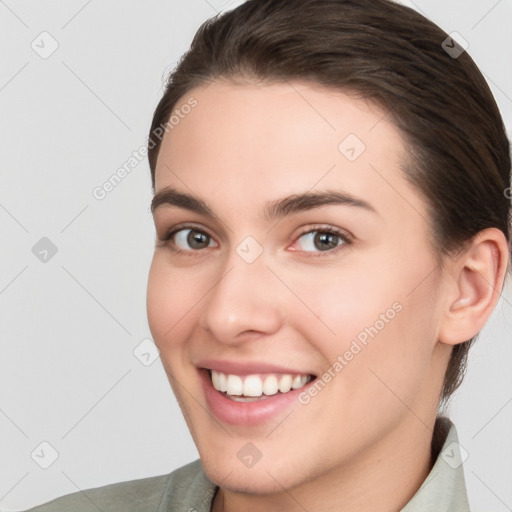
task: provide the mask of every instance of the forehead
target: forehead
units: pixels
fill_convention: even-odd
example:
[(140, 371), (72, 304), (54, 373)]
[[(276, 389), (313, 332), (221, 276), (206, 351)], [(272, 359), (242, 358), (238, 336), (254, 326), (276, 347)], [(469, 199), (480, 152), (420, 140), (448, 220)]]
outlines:
[[(292, 82), (267, 85), (257, 84), (234, 84), (219, 80), (193, 89), (178, 102), (174, 110), (176, 121), (163, 138), (155, 173), (156, 192), (167, 186), (186, 188), (198, 195), (224, 198), (234, 205), (237, 198), (244, 198), (245, 203), (271, 199), (316, 188), (342, 188), (349, 193), (392, 206), (401, 194), (415, 194), (404, 178), (401, 168), (406, 157), (402, 136), (380, 106), (337, 90), (306, 82)], [(183, 108), (188, 104), (194, 104), (194, 108)]]
[[(388, 112), (378, 105), (365, 99), (355, 97), (354, 93), (346, 92), (307, 82), (291, 82), (267, 84), (236, 84), (219, 79), (204, 86), (194, 88), (176, 103), (171, 119), (170, 128), (164, 138), (162, 146), (171, 149), (182, 142), (181, 137), (201, 138), (200, 149), (204, 152), (212, 146), (233, 144), (232, 151), (236, 150), (235, 143), (243, 143), (247, 146), (261, 147), (265, 142), (275, 142), (265, 148), (265, 155), (269, 158), (276, 143), (291, 145), (295, 152), (319, 148), (319, 139), (323, 139), (323, 149), (339, 150), (338, 143), (347, 135), (352, 134), (377, 149), (376, 142), (386, 133), (386, 145), (392, 142), (396, 150), (402, 143), (400, 135), (386, 117)], [(298, 142), (310, 142), (305, 146), (298, 147)], [(380, 130), (374, 130), (380, 125)]]

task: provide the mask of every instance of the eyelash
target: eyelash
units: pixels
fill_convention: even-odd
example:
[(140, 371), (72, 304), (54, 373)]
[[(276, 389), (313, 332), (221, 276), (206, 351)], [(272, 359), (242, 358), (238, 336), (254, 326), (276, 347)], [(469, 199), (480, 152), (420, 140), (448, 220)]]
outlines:
[[(327, 227), (323, 225), (313, 225), (298, 234), (294, 241), (294, 243), (303, 236), (307, 234), (317, 232), (335, 235), (341, 239), (342, 243), (334, 248), (323, 251), (316, 251), (306, 257), (320, 257), (326, 255), (331, 255), (338, 252), (344, 246), (352, 244), (352, 238), (347, 234), (336, 228), (331, 226)], [(183, 250), (175, 247), (172, 239), (175, 234), (183, 230), (189, 229), (197, 231), (205, 235), (210, 239), (214, 239), (208, 232), (197, 226), (192, 224), (184, 224), (175, 227), (163, 238), (159, 239), (159, 246), (168, 246), (171, 250), (177, 254), (182, 254), (188, 256), (197, 256), (203, 251), (202, 249), (194, 250)], [(311, 251), (302, 251), (308, 253)]]

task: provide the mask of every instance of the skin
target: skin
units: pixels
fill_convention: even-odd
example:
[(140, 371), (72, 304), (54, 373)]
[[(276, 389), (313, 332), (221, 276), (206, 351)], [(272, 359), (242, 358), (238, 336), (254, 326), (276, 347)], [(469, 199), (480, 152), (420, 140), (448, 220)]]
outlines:
[[(157, 241), (148, 281), (147, 309), (150, 328), (164, 366), (197, 447), (206, 475), (221, 487), (214, 498), (213, 511), (257, 511), (298, 510), (397, 511), (409, 501), (429, 473), (431, 440), (442, 384), (452, 346), (470, 338), (483, 327), (498, 300), (509, 252), (503, 233), (496, 229), (483, 230), (466, 252), (438, 267), (435, 253), (428, 243), (426, 206), (420, 194), (405, 179), (401, 167), (408, 158), (401, 135), (378, 106), (317, 85), (298, 82), (268, 85), (234, 84), (218, 79), (206, 87), (195, 88), (175, 106), (178, 110), (192, 95), (198, 103), (163, 139), (156, 168), (156, 193), (169, 186), (202, 199), (216, 215), (216, 219), (166, 204), (154, 211), (157, 238), (162, 239), (179, 223), (188, 222), (207, 235), (205, 248), (195, 248), (186, 243), (187, 230), (175, 243)], [(364, 328), (372, 325), (397, 301), (403, 308), (307, 405), (297, 403), (262, 425), (245, 427), (222, 424), (209, 411), (195, 366), (201, 358), (275, 362), (317, 375), (327, 371)], [(326, 205), (267, 222), (262, 214), (266, 202), (293, 194), (328, 190), (345, 191), (371, 204), (377, 213), (347, 205)], [(350, 245), (334, 236), (334, 249), (325, 250), (303, 233), (335, 227), (350, 235)], [(355, 161), (349, 161), (337, 148), (348, 134), (356, 134), (367, 148)], [(262, 255), (249, 265), (235, 250), (249, 234), (263, 249)], [(237, 452), (250, 440), (262, 454), (261, 460), (249, 469), (237, 458)], [(176, 254), (175, 247), (189, 252)]]

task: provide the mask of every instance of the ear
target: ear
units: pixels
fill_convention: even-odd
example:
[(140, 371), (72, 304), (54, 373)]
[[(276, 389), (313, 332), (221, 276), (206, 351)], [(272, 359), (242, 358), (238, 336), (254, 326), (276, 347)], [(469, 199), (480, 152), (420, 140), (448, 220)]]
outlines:
[(509, 249), (507, 241), (503, 232), (496, 228), (487, 228), (476, 235), (468, 249), (460, 256), (450, 264), (449, 278), (451, 282), (447, 285), (447, 300), (438, 338), (439, 342), (449, 345), (454, 345), (467, 341), (480, 332), (491, 315), (500, 297), (506, 273), (509, 256)]

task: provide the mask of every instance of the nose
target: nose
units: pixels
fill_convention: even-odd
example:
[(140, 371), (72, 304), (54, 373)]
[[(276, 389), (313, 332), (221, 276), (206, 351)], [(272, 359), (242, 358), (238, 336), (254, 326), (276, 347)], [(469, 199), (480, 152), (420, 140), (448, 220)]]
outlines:
[(207, 297), (202, 310), (200, 324), (207, 331), (219, 342), (233, 345), (242, 343), (263, 335), (269, 335), (276, 332), (281, 328), (283, 307), (281, 300), (283, 296), (283, 287), (266, 265), (264, 258), (260, 256), (255, 262), (247, 263), (235, 252), (226, 264), (224, 274), (220, 277)]

